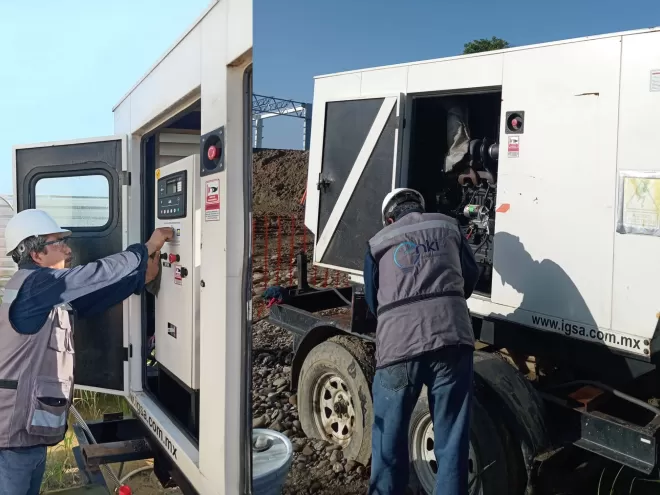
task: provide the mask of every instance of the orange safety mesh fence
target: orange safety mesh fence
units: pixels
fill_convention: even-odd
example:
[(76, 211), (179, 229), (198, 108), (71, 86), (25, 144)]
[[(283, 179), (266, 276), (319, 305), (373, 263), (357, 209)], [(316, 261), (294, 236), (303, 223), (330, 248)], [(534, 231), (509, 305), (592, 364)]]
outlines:
[(308, 283), (313, 286), (324, 287), (341, 287), (349, 284), (348, 274), (338, 271), (312, 266), (312, 254), (314, 242), (314, 235), (304, 226), (304, 217), (301, 213), (297, 215), (260, 215), (253, 217), (252, 232), (252, 265), (253, 269), (252, 282), (253, 321), (268, 315), (267, 305), (261, 296), (269, 286), (294, 286), (297, 282), (297, 274), (296, 257), (301, 252), (305, 253), (308, 261)]

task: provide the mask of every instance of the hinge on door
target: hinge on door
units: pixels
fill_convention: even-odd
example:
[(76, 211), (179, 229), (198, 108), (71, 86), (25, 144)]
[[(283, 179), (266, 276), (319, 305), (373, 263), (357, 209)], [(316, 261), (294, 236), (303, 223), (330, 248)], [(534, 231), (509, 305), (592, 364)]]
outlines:
[(121, 171), (119, 174), (120, 185), (124, 185), (129, 186), (131, 185), (131, 173), (127, 171)]
[(404, 118), (402, 122), (402, 128), (404, 128), (405, 130), (406, 124), (406, 119)]
[(132, 356), (133, 355), (132, 350), (132, 344), (129, 344), (129, 347), (124, 347), (123, 350), (123, 361), (128, 361)]

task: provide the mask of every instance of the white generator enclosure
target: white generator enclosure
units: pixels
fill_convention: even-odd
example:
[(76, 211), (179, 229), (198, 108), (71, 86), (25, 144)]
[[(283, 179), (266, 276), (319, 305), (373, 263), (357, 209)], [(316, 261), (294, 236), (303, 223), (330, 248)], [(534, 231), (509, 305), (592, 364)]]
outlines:
[(146, 242), (156, 227), (172, 226), (177, 236), (162, 247), (159, 289), (134, 295), (110, 310), (91, 319), (75, 321), (76, 375), (79, 387), (125, 395), (150, 437), (159, 479), (170, 476), (186, 493), (217, 494), (244, 493), (251, 488), (251, 413), (249, 409), (249, 351), (248, 322), (251, 277), (249, 272), (251, 173), (252, 0), (214, 0), (185, 34), (166, 52), (113, 109), (115, 136), (17, 147), (14, 153), (14, 191), (18, 210), (49, 205), (39, 199), (56, 185), (63, 196), (57, 207), (66, 211), (50, 211), (70, 229), (74, 264), (86, 263), (120, 251), (132, 244)]
[(383, 197), (394, 187), (413, 187), (424, 194), (428, 210), (455, 216), (471, 245), (482, 271), (476, 294), (468, 301), (471, 313), (486, 319), (497, 319), (556, 333), (647, 359), (657, 350), (656, 329), (660, 307), (654, 283), (660, 275), (660, 260), (652, 254), (660, 249), (660, 171), (655, 134), (660, 124), (660, 31), (646, 30), (323, 76), (315, 79), (313, 124), (309, 164), (306, 224), (315, 235), (314, 262), (360, 276), (367, 242), (382, 226), (379, 212)]
[(171, 227), (175, 234), (174, 240), (166, 243), (161, 251), (161, 275), (159, 289), (155, 299), (155, 356), (158, 363), (192, 390), (199, 390), (199, 313), (201, 236), (201, 220), (199, 182), (199, 155), (193, 155), (158, 169), (156, 187), (156, 227)]

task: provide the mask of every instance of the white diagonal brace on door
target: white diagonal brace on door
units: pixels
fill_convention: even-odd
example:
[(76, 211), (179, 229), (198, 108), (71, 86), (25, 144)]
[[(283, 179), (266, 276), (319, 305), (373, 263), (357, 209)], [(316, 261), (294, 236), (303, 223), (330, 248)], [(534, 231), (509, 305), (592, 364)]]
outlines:
[(355, 161), (324, 228), (316, 243), (315, 258), (318, 263), (321, 260), (338, 225), (349, 201), (364, 170), (368, 161), (371, 156), (380, 136), (397, 101), (397, 97), (389, 97), (385, 98)]

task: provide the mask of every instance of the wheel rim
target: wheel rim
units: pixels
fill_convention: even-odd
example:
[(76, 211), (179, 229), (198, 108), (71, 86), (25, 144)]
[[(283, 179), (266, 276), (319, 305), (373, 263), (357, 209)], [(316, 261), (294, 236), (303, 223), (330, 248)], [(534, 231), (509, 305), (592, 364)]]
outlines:
[[(416, 423), (412, 433), (411, 441), (412, 445), (411, 452), (413, 468), (422, 487), (427, 494), (432, 494), (434, 490), (438, 465), (434, 451), (434, 436), (432, 420), (430, 414), (426, 414), (423, 418)], [(473, 444), (470, 441), (469, 450), (468, 475), (468, 484), (470, 493), (478, 493), (479, 487), (479, 481), (477, 477), (479, 466)]]
[(336, 374), (327, 373), (318, 380), (315, 386), (313, 395), (315, 404), (314, 413), (314, 418), (316, 426), (325, 439), (344, 447), (350, 443), (354, 430), (356, 418), (353, 399), (344, 380)]

